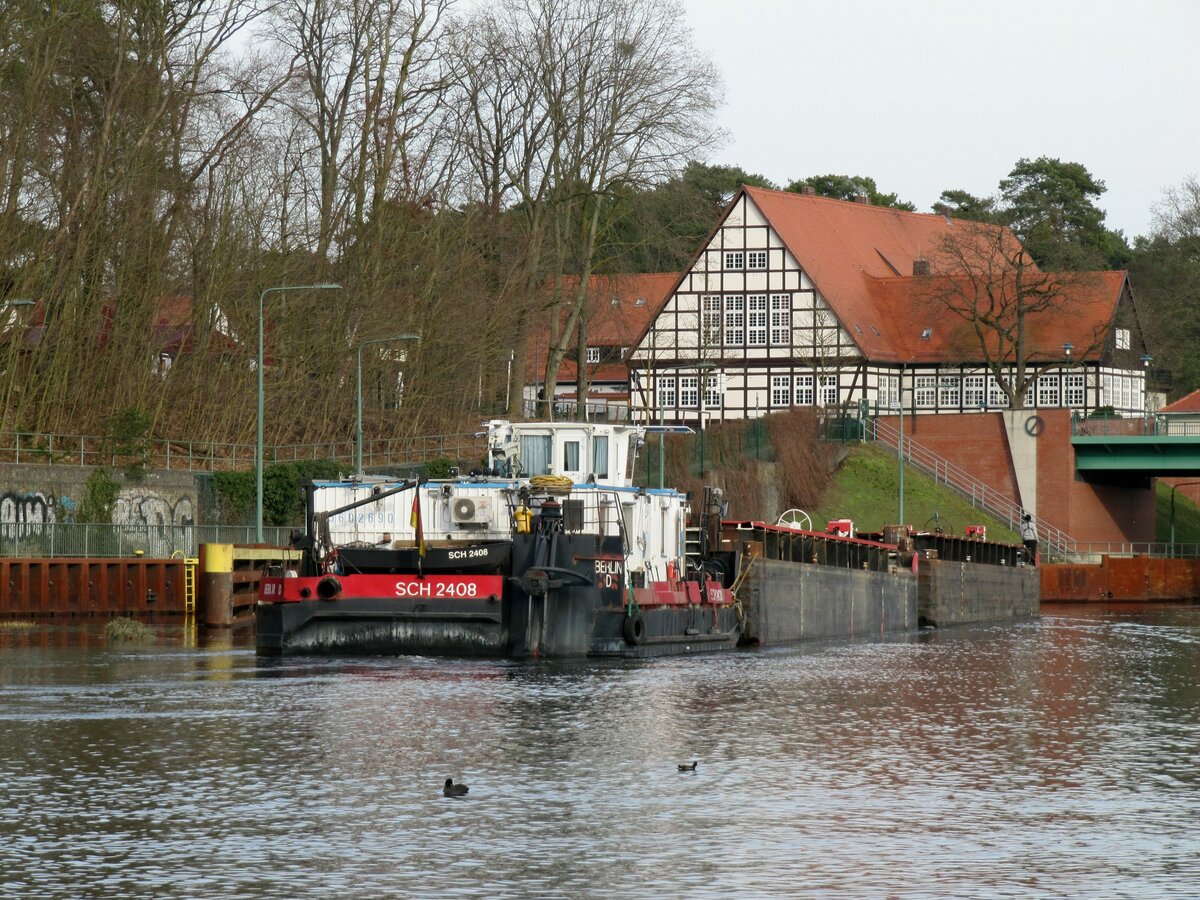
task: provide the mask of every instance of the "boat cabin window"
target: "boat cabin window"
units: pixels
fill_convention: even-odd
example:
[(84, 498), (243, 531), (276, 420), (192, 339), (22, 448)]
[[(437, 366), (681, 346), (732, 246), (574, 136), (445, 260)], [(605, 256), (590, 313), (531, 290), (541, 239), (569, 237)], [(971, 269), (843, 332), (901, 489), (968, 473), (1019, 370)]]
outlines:
[(609, 440), (607, 436), (592, 436), (592, 461), (591, 472), (599, 479), (607, 478), (609, 473)]
[(522, 434), (520, 438), (520, 467), (523, 474), (528, 477), (550, 473), (551, 453), (551, 435), (530, 435)]
[(580, 471), (580, 443), (577, 441), (565, 441), (563, 445), (563, 473), (576, 473)]

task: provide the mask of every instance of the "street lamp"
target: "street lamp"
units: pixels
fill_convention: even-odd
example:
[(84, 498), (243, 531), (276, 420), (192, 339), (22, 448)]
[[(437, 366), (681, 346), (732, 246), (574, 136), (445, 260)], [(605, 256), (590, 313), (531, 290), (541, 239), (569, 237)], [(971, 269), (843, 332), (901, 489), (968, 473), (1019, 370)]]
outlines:
[(267, 293), (302, 290), (337, 290), (341, 288), (341, 284), (327, 283), (304, 285), (285, 285), (270, 287), (262, 291), (260, 295), (258, 309), (257, 385), (257, 430), (255, 467), (256, 471), (256, 543), (263, 543), (263, 467), (264, 393), (263, 369), (264, 365), (264, 304)]
[(363, 439), (362, 416), (362, 353), (363, 347), (373, 344), (404, 340), (420, 340), (420, 334), (403, 334), (390, 337), (369, 340), (361, 343), (357, 349), (356, 388), (356, 470), (359, 475), (363, 475), (362, 449)]
[(1176, 489), (1180, 487), (1195, 485), (1200, 484), (1200, 481), (1185, 481), (1172, 486), (1170, 497), (1170, 556), (1174, 558), (1175, 552), (1175, 532), (1176, 516), (1175, 493)]

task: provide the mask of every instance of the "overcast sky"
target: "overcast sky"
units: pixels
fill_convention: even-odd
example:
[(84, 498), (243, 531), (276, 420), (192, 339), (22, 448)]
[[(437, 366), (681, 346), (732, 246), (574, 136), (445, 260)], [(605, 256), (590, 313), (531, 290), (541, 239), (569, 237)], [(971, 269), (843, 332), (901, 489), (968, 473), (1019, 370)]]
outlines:
[(780, 184), (802, 177), (830, 173), (873, 176), (879, 188), (928, 211), (943, 189), (960, 188), (977, 195), (991, 195), (1019, 158), (1044, 155), (1081, 163), (1108, 187), (1098, 204), (1107, 212), (1106, 224), (1132, 238), (1151, 230), (1152, 208), (1165, 189), (1200, 171), (1200, 0), (1086, 0), (683, 0), (695, 43), (721, 70), (726, 102), (718, 117), (728, 139), (707, 161), (736, 165)]

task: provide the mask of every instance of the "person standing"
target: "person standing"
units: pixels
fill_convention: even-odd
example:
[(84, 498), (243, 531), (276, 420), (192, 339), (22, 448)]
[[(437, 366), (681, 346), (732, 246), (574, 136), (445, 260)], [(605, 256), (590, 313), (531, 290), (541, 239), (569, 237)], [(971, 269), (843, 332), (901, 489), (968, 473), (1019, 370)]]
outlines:
[(1025, 548), (1028, 561), (1033, 565), (1037, 565), (1037, 548), (1038, 542), (1037, 537), (1036, 526), (1030, 513), (1024, 513), (1020, 531), (1022, 540)]

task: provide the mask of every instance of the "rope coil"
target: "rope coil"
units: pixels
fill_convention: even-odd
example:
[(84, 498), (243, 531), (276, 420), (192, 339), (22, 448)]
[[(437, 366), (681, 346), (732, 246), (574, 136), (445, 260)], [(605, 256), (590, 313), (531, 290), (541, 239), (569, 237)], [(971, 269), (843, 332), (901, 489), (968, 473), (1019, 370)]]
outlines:
[(530, 478), (530, 486), (535, 490), (551, 494), (568, 494), (575, 483), (571, 478), (563, 475), (537, 475)]

